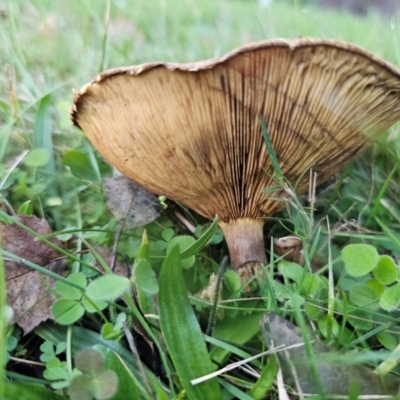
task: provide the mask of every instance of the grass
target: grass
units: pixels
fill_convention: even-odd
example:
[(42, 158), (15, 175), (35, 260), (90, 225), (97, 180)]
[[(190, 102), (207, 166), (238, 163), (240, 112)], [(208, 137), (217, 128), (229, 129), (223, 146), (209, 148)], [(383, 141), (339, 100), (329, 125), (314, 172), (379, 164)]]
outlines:
[[(46, 219), (61, 240), (68, 257), (68, 270), (87, 276), (83, 286), (72, 280), (70, 284), (81, 287), (73, 307), (83, 307), (84, 318), (66, 325), (46, 323), (24, 337), (16, 326), (1, 331), (0, 341), (1, 361), (5, 355), (6, 345), (13, 359), (6, 364), (4, 378), (11, 382), (35, 382), (41, 385), (36, 398), (50, 397), (49, 384), (63, 395), (63, 389), (72, 385), (80, 396), (106, 370), (118, 371), (120, 389), (143, 398), (182, 398), (184, 389), (194, 399), (202, 391), (186, 385), (192, 373), (202, 375), (213, 370), (211, 359), (220, 369), (229, 363), (266, 350), (257, 325), (262, 314), (272, 310), (297, 323), (305, 333), (310, 320), (317, 334), (333, 347), (362, 356), (371, 368), (379, 367), (395, 377), (400, 371), (388, 355), (400, 342), (397, 305), (388, 312), (378, 305), (384, 290), (398, 285), (396, 280), (386, 285), (376, 281), (374, 271), (367, 271), (363, 278), (349, 276), (340, 251), (347, 244), (368, 243), (381, 254), (391, 255), (397, 272), (397, 259), (400, 255), (400, 200), (399, 127), (395, 127), (337, 176), (316, 191), (314, 214), (310, 214), (305, 197), (295, 198), (284, 212), (267, 223), (266, 236), (280, 237), (293, 232), (302, 237), (305, 251), (305, 268), (299, 268), (271, 255), (270, 279), (266, 287), (253, 286), (252, 297), (239, 297), (241, 285), (233, 271), (227, 271), (213, 335), (206, 336), (200, 359), (193, 351), (194, 339), (201, 341), (208, 324), (213, 301), (190, 295), (191, 308), (184, 293), (198, 293), (207, 283), (211, 272), (218, 273), (218, 265), (227, 252), (218, 229), (211, 238), (213, 245), (200, 251), (202, 241), (196, 243), (197, 254), (193, 265), (177, 275), (178, 286), (174, 287), (168, 276), (159, 272), (180, 264), (178, 252), (169, 242), (187, 233), (167, 212), (158, 220), (143, 228), (123, 232), (118, 247), (120, 266), (141, 262), (143, 276), (133, 275), (137, 291), (136, 303), (127, 293), (117, 292), (127, 281), (117, 284), (114, 293), (94, 301), (96, 308), (104, 300), (108, 304), (101, 314), (87, 312), (83, 301), (95, 275), (90, 268), (95, 262), (108, 264), (118, 222), (108, 209), (101, 188), (101, 179), (113, 173), (69, 119), (73, 89), (78, 89), (99, 72), (108, 68), (158, 60), (186, 62), (218, 56), (244, 43), (276, 37), (308, 36), (343, 40), (357, 44), (396, 65), (400, 65), (400, 16), (386, 22), (374, 12), (363, 18), (313, 7), (312, 2), (274, 0), (268, 7), (251, 0), (182, 0), (94, 1), (8, 0), (1, 6), (0, 23), (0, 189), (2, 216), (23, 211)], [(204, 383), (204, 393), (214, 393), (219, 383), (223, 398), (278, 398), (276, 386), (270, 386), (277, 371), (274, 359), (265, 357), (251, 362), (252, 372), (232, 372)], [(78, 374), (74, 360), (79, 351), (94, 346), (100, 354), (87, 356), (100, 361), (85, 376), (86, 381), (71, 383)], [(209, 226), (208, 222), (182, 208), (182, 212), (194, 227), (196, 240)], [(8, 398), (19, 398), (21, 392), (9, 383)], [(193, 371), (182, 353), (183, 349), (197, 361)], [(154, 304), (154, 293), (160, 292), (160, 316)], [(307, 355), (315, 361), (307, 332)], [(186, 327), (176, 310), (181, 310), (191, 325)], [(45, 148), (30, 159), (26, 152)], [(41, 358), (48, 367), (32, 367)], [(0, 292), (4, 294), (4, 280), (0, 274)], [(45, 343), (54, 352), (37, 349)], [(109, 279), (103, 288), (106, 293), (113, 283)], [(30, 367), (21, 368), (23, 357)], [(62, 299), (62, 290), (54, 293)], [(123, 302), (116, 300), (122, 294)]]

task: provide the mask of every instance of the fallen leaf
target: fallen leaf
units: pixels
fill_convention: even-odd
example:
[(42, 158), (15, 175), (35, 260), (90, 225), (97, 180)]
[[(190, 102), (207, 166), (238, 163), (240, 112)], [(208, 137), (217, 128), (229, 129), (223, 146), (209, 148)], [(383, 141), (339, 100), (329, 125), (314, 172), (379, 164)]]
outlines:
[[(335, 352), (316, 338), (312, 343), (318, 378), (325, 395), (347, 395), (353, 384), (358, 385), (360, 394), (367, 395), (384, 395), (386, 391), (378, 376), (369, 369), (360, 365), (351, 365), (343, 362), (343, 356), (334, 360), (333, 356)], [(318, 394), (318, 387), (313, 378), (304, 345), (282, 351), (277, 353), (285, 384), (305, 394)], [(304, 343), (300, 329), (288, 321), (273, 313), (269, 313), (264, 316), (260, 323), (261, 332), (265, 341), (270, 348), (283, 345), (286, 347), (291, 345)], [(391, 392), (391, 382), (387, 382), (389, 387)]]
[[(18, 262), (5, 258), (5, 263), (7, 294), (7, 302), (14, 312), (14, 320), (23, 330), (25, 335), (42, 322), (52, 317), (50, 309), (55, 300), (49, 289), (54, 286), (54, 279), (49, 277)], [(0, 232), (3, 249), (13, 254), (52, 271), (58, 273), (64, 269), (66, 260), (60, 259), (60, 254), (49, 246), (40, 241), (17, 225), (0, 223)], [(18, 215), (13, 218), (31, 229), (40, 235), (46, 235), (53, 232), (46, 221), (35, 216)], [(49, 238), (51, 242), (61, 247), (62, 243), (55, 238)]]
[(159, 217), (161, 213), (161, 208), (157, 196), (133, 181), (121, 175), (103, 179), (103, 188), (106, 200), (109, 207), (118, 220), (125, 220), (123, 230), (127, 230), (139, 227), (147, 224), (153, 221)]

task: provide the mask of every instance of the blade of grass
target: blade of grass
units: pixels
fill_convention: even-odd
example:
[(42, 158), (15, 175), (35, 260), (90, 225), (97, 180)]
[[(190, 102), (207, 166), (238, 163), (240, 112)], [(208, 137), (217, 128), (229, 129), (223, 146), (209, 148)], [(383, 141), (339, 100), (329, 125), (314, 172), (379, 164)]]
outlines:
[(330, 340), (334, 318), (335, 295), (334, 290), (334, 282), (332, 262), (331, 245), (331, 234), (329, 220), (328, 215), (326, 218), (327, 222), (328, 238), (328, 244), (327, 242), (328, 248), (328, 323), (327, 336), (327, 340)]
[(235, 386), (225, 380), (221, 379), (219, 379), (219, 381), (224, 388), (231, 394), (235, 396), (235, 398), (243, 400), (253, 400), (255, 399), (251, 396), (250, 396)]
[(374, 200), (374, 203), (372, 208), (370, 212), (369, 213), (368, 218), (364, 226), (368, 226), (369, 222), (374, 218), (381, 203), (381, 200), (383, 197), (395, 172), (397, 171), (400, 166), (400, 160), (399, 160), (390, 172), (383, 184), (378, 194)]
[(82, 287), (58, 274), (44, 267), (38, 265), (34, 263), (13, 254), (9, 252), (4, 250), (3, 253), (5, 257), (12, 260), (23, 264), (28, 267), (40, 272), (50, 277), (69, 285), (75, 287), (80, 290), (84, 292), (86, 291), (86, 288)]
[[(52, 134), (51, 112), (52, 98), (51, 94), (46, 94), (39, 102), (39, 109), (36, 117), (33, 134), (33, 148), (45, 148), (49, 155), (49, 160), (44, 166), (39, 168), (38, 172), (41, 172), (47, 176), (47, 188), (45, 197), (58, 197), (58, 191), (56, 183), (54, 179), (56, 172), (53, 147)], [(62, 226), (61, 217), (60, 213), (54, 209), (50, 211), (56, 226), (58, 228)]]
[(212, 224), (200, 238), (188, 248), (179, 255), (183, 259), (190, 257), (196, 254), (203, 249), (211, 238), (217, 226), (218, 222), (218, 216), (216, 216)]
[(304, 347), (307, 358), (308, 364), (312, 378), (320, 396), (321, 400), (325, 400), (326, 399), (318, 372), (317, 365), (317, 359), (313, 348), (312, 343), (309, 332), (307, 328), (306, 323), (300, 309), (295, 301), (293, 301), (295, 308), (295, 315), (297, 322), (297, 324), (301, 331), (301, 335), (304, 342)]
[(99, 73), (105, 69), (105, 61), (107, 45), (108, 33), (109, 23), (110, 19), (110, 15), (111, 1), (107, 0), (106, 5), (106, 10), (104, 22), (104, 33), (102, 43), (102, 45), (101, 60)]
[[(50, 157), (46, 165), (42, 168), (47, 171), (51, 174), (55, 174), (55, 164), (54, 157), (52, 136), (51, 115), (51, 108), (52, 98), (50, 94), (46, 94), (39, 102), (39, 109), (36, 118), (33, 134), (33, 148), (42, 148), (46, 149)], [(54, 194), (50, 192), (56, 191), (54, 187), (49, 188), (50, 194), (52, 195)]]
[(396, 234), (393, 233), (378, 217), (376, 217), (374, 218), (379, 225), (382, 229), (396, 245), (400, 247), (400, 241), (397, 237)]
[(214, 371), (200, 327), (189, 301), (180, 263), (179, 247), (174, 246), (163, 263), (159, 279), (160, 288), (159, 295), (159, 311), (161, 327), (165, 342), (179, 377), (188, 397), (192, 400), (211, 399), (222, 399), (217, 379), (214, 378), (195, 386), (191, 385), (190, 380), (209, 374)]
[(265, 145), (266, 145), (269, 157), (274, 170), (277, 177), (280, 183), (284, 184), (284, 176), (282, 171), (280, 167), (280, 165), (273, 148), (272, 144), (266, 124), (264, 119), (262, 115), (260, 115), (260, 120), (262, 133)]

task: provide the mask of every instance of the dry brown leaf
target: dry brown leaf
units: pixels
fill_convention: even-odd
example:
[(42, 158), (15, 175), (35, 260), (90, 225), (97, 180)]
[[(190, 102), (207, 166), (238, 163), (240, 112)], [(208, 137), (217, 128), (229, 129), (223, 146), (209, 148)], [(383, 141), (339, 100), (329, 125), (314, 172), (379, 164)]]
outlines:
[(133, 229), (150, 223), (159, 217), (161, 213), (161, 208), (157, 196), (135, 182), (122, 175), (118, 175), (113, 177), (108, 177), (103, 179), (103, 188), (105, 197), (108, 205), (112, 212), (119, 221), (124, 219), (124, 223), (123, 230)]
[[(55, 300), (49, 288), (54, 286), (54, 279), (53, 279), (18, 262), (5, 259), (7, 294), (7, 303), (14, 309), (14, 320), (23, 330), (25, 335), (42, 322), (52, 317), (50, 309)], [(61, 272), (64, 268), (66, 260), (62, 259), (57, 260), (61, 255), (46, 244), (37, 240), (26, 231), (14, 224), (8, 225), (1, 223), (0, 227), (3, 249), (18, 256), (57, 273)], [(46, 221), (35, 216), (18, 215), (13, 218), (41, 235), (51, 234), (52, 230)], [(59, 246), (63, 245), (59, 240), (51, 237), (50, 241)]]
[[(360, 395), (382, 395), (393, 390), (392, 385), (396, 387), (393, 393), (397, 392), (398, 383), (388, 381), (385, 389), (378, 376), (369, 369), (361, 365), (346, 363), (337, 359), (333, 358), (334, 351), (315, 338), (312, 343), (317, 372), (321, 387), (326, 395), (340, 395), (347, 396), (352, 385), (358, 385)], [(277, 354), (285, 383), (303, 393), (310, 394), (319, 394), (318, 385), (314, 380), (309, 361), (304, 346), (287, 349)], [(260, 323), (260, 327), (264, 340), (269, 347), (289, 346), (304, 343), (301, 330), (289, 321), (274, 313), (269, 313), (264, 316)]]

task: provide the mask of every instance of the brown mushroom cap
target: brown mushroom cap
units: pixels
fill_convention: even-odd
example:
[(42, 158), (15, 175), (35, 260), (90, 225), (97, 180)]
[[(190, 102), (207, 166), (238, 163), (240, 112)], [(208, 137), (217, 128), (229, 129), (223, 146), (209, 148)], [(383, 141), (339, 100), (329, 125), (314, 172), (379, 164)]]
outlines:
[(264, 195), (262, 189), (275, 185), (273, 169), (261, 133), (260, 114), (264, 119), (283, 174), (295, 187), (298, 194), (308, 189), (308, 174), (303, 174), (311, 168), (318, 174), (318, 183), (322, 182), (336, 172), (373, 139), (400, 119), (400, 70), (357, 46), (335, 41), (303, 38), (291, 40), (269, 40), (241, 47), (219, 58), (186, 64), (156, 62), (104, 71), (74, 96), (73, 122), (82, 129), (106, 160), (124, 174), (149, 190), (180, 202), (211, 219), (218, 213), (230, 249), (233, 266), (237, 268), (243, 262), (252, 260), (267, 261), (257, 249), (262, 236), (263, 217), (271, 215), (283, 207), (283, 203), (272, 198), (285, 194)]

